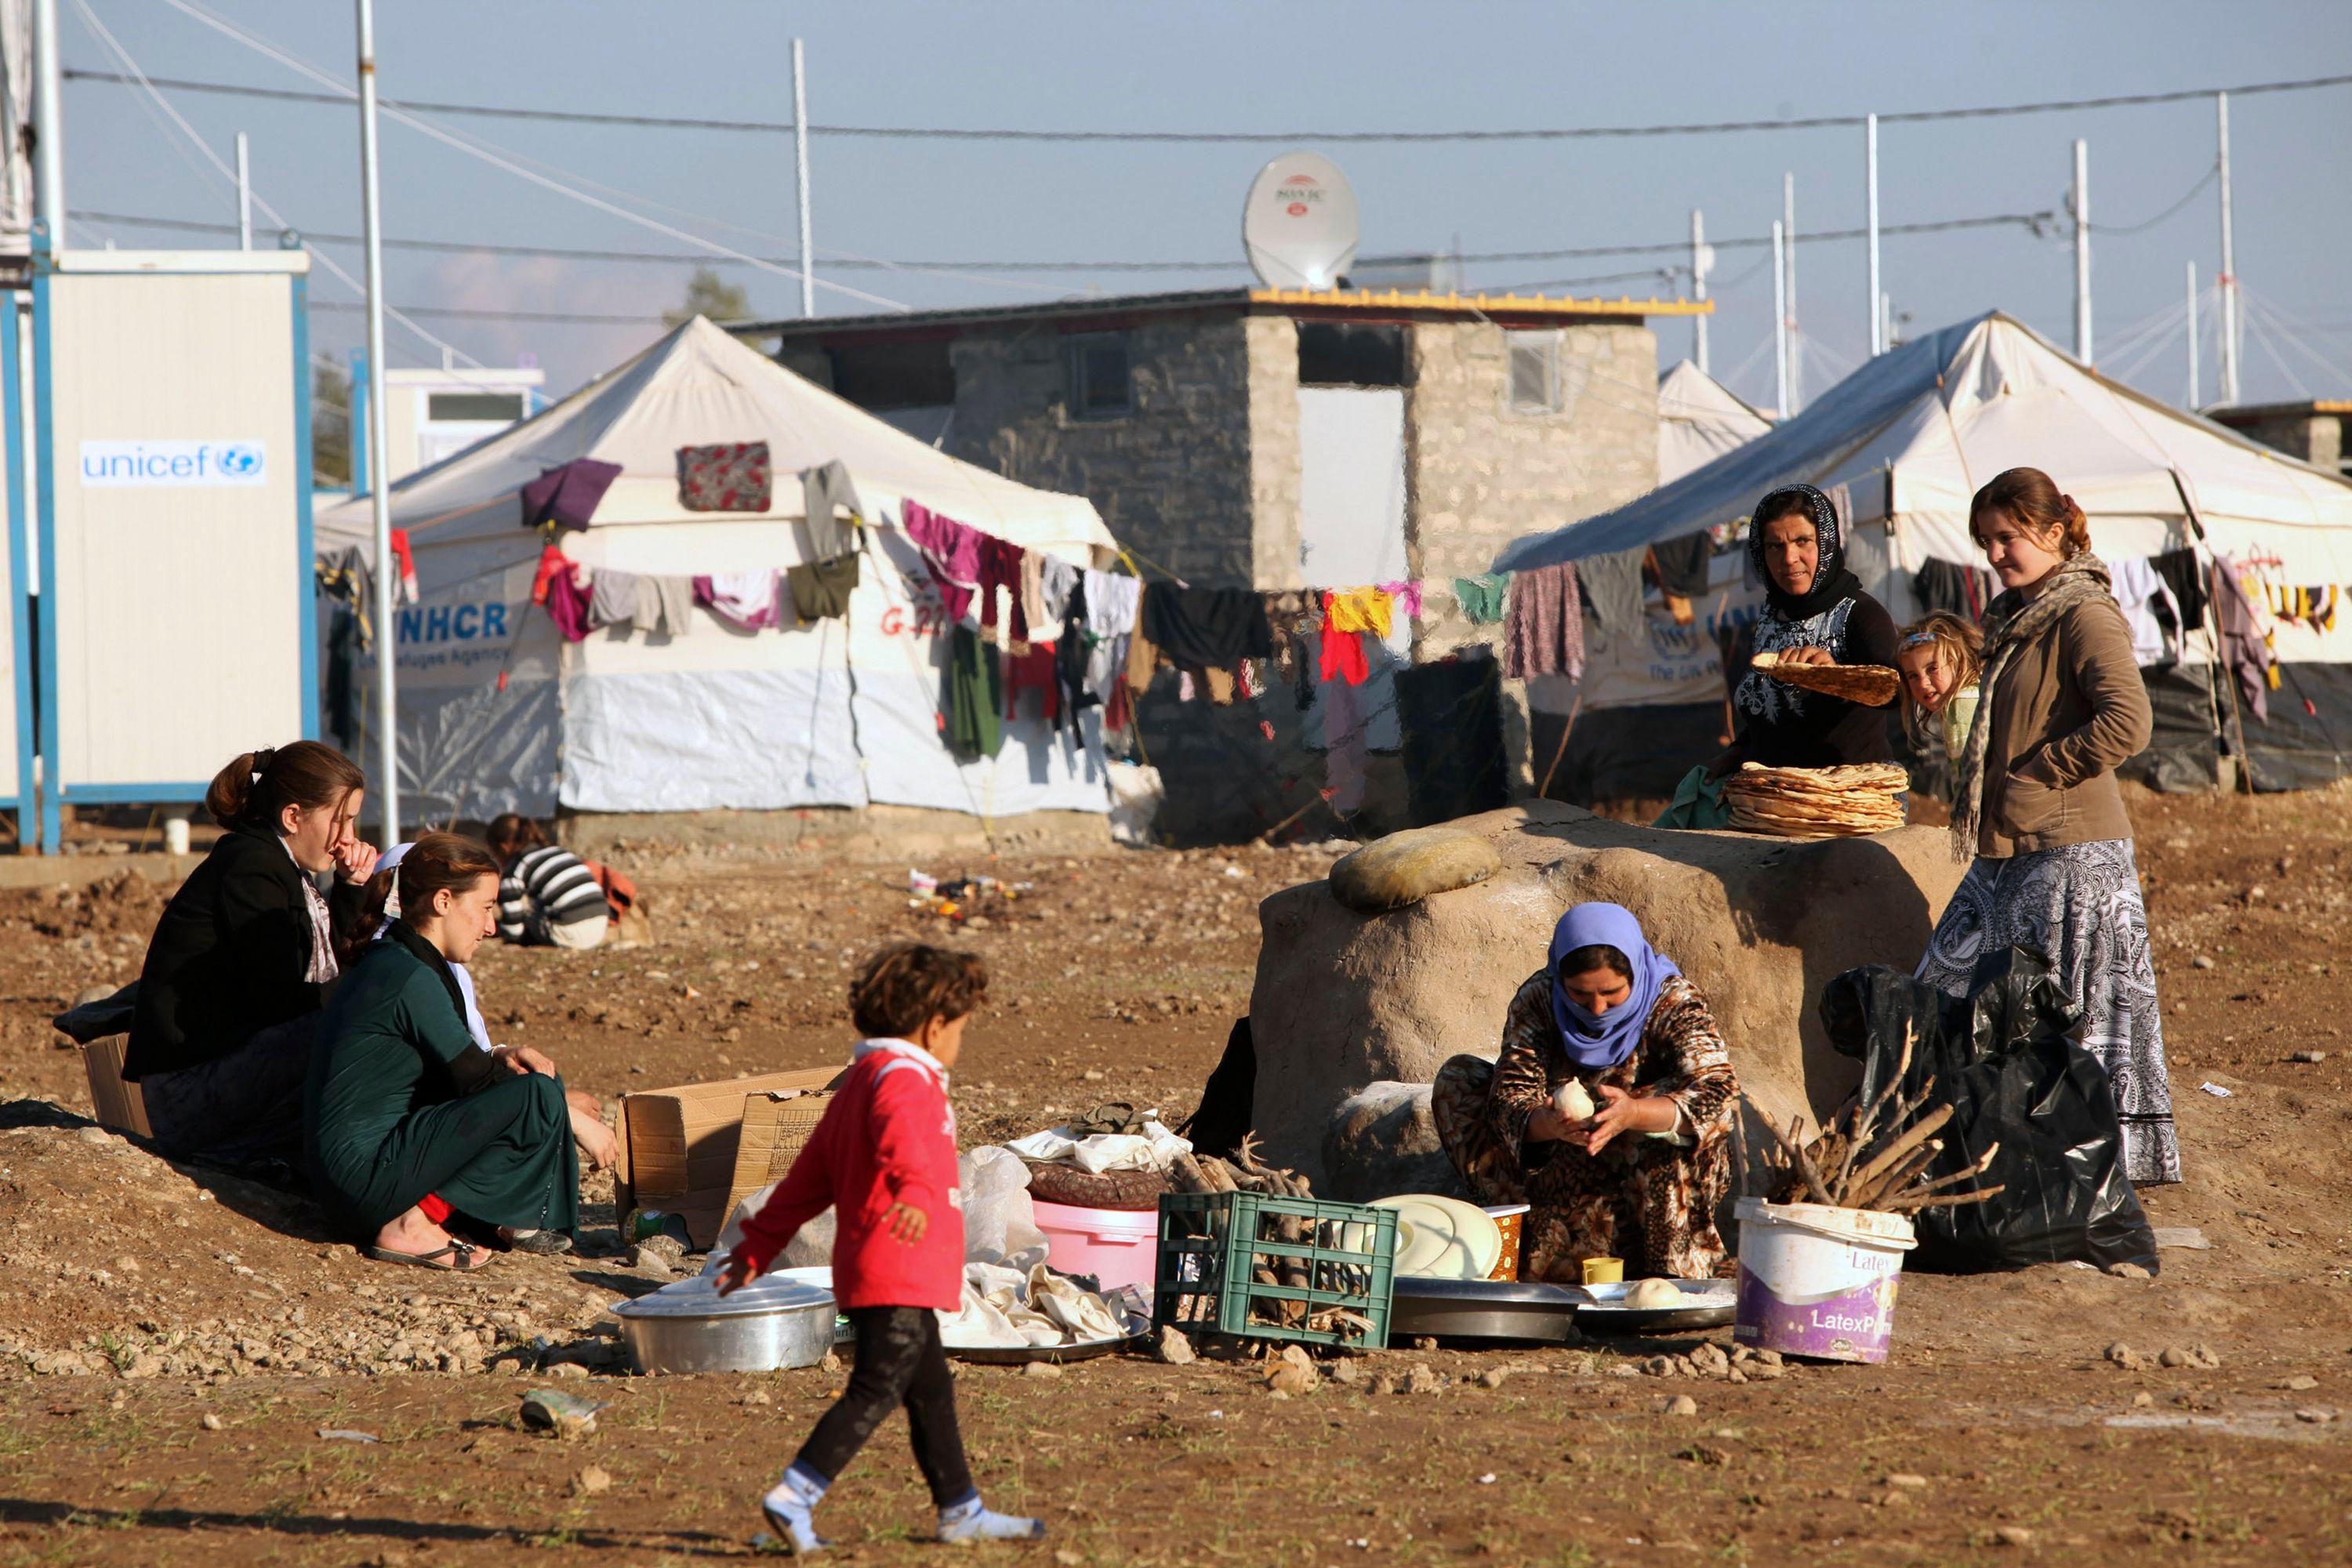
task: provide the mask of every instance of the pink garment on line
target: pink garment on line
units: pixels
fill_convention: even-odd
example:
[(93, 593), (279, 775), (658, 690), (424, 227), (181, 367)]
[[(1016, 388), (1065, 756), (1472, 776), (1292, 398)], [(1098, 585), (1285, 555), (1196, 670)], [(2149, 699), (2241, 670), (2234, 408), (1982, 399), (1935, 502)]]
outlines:
[(950, 623), (965, 618), (980, 584), (982, 546), (986, 535), (909, 500), (904, 503), (902, 521), (905, 531), (922, 553), (927, 567), (937, 584)]
[(1581, 606), (1574, 564), (1564, 563), (1516, 573), (1512, 577), (1505, 625), (1505, 674), (1517, 679), (1558, 673), (1580, 679), (1585, 658)]
[(550, 620), (567, 640), (577, 643), (585, 639), (591, 627), (590, 614), (592, 593), (586, 568), (575, 563), (551, 573), (546, 581), (546, 606)]
[(1409, 619), (1419, 619), (1423, 615), (1423, 595), (1422, 585), (1419, 582), (1393, 581), (1375, 585), (1381, 591), (1390, 595)]
[(982, 535), (978, 553), (978, 584), (981, 598), (981, 624), (983, 631), (992, 631), (997, 626), (1000, 612), (999, 589), (1006, 590), (1010, 602), (1005, 628), (1008, 641), (1025, 642), (1030, 638), (1030, 626), (1023, 595), (1023, 564), (1026, 552), (1015, 544), (992, 535)]
[(710, 609), (716, 616), (742, 630), (756, 630), (787, 624), (780, 604), (781, 573), (772, 569), (695, 576), (692, 583), (696, 602)]

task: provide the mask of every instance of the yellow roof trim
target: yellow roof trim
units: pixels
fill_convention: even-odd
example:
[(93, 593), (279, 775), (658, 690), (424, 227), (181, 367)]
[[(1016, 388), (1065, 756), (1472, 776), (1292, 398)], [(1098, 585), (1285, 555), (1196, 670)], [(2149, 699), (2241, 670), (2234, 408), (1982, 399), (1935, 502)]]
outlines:
[(1557, 298), (1539, 296), (1391, 289), (1327, 290), (1254, 289), (1247, 296), (1253, 304), (1371, 310), (1401, 310), (1473, 313), (1542, 314), (1635, 318), (1654, 316), (1694, 316), (1714, 314), (1713, 300)]

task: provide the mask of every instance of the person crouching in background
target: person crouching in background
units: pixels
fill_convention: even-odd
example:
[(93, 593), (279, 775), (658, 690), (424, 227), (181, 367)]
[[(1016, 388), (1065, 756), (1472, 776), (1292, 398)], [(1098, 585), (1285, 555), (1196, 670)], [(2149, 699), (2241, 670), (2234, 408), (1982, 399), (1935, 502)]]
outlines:
[(577, 951), (593, 949), (604, 942), (613, 924), (611, 905), (594, 871), (576, 855), (550, 841), (537, 821), (514, 814), (504, 814), (491, 822), (485, 838), (503, 867), (497, 916), (499, 934), (506, 942), (525, 945), (553, 946)]

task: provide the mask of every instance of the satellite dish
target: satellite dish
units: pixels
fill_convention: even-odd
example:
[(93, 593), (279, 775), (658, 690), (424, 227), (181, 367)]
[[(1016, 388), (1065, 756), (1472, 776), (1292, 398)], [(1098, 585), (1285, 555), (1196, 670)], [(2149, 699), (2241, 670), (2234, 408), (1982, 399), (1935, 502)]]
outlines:
[(1354, 262), (1360, 234), (1358, 205), (1352, 188), (1336, 165), (1321, 155), (1301, 150), (1274, 159), (1257, 174), (1245, 199), (1243, 229), (1245, 253), (1259, 280), (1269, 289), (1334, 289)]

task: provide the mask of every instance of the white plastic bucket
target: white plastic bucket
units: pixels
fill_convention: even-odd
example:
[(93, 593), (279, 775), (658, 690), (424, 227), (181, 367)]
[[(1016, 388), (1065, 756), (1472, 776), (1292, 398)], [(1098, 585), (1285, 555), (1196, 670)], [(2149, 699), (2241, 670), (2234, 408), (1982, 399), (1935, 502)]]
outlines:
[(1156, 1210), (1130, 1211), (1089, 1208), (1038, 1201), (1034, 1204), (1035, 1222), (1047, 1239), (1049, 1265), (1059, 1273), (1094, 1275), (1107, 1292), (1130, 1283), (1147, 1293), (1154, 1290), (1159, 1216)]
[(1807, 1358), (1876, 1363), (1886, 1360), (1902, 1256), (1916, 1246), (1913, 1224), (1904, 1215), (1808, 1204), (1772, 1205), (1757, 1198), (1742, 1198), (1738, 1202), (1739, 1275), (1735, 1337), (1740, 1343)]

